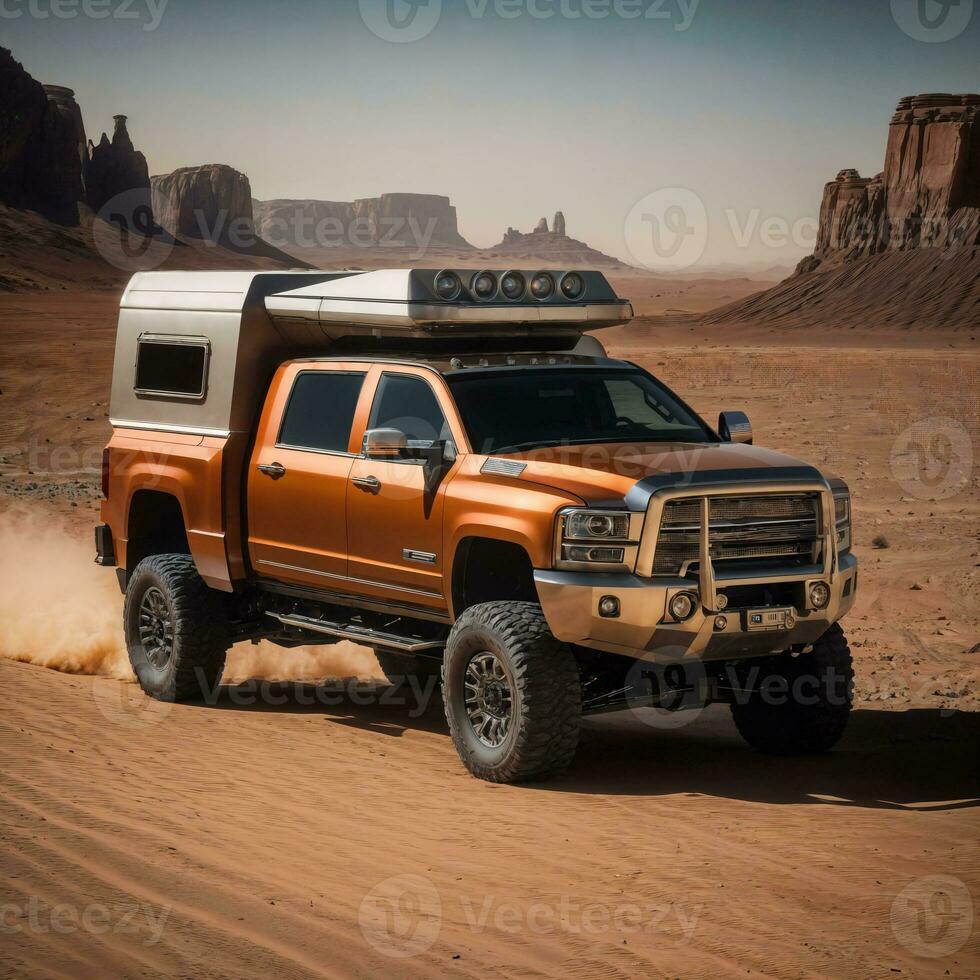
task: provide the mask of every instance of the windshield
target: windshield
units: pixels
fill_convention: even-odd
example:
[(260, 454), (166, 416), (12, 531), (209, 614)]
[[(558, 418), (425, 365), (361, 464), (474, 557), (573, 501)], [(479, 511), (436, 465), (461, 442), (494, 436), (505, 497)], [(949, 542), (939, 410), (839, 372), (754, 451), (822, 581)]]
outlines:
[(590, 443), (673, 442), (715, 442), (715, 437), (695, 414), (649, 375), (636, 367), (559, 367), (509, 369), (446, 375), (475, 452), (488, 453), (512, 452), (544, 447)]

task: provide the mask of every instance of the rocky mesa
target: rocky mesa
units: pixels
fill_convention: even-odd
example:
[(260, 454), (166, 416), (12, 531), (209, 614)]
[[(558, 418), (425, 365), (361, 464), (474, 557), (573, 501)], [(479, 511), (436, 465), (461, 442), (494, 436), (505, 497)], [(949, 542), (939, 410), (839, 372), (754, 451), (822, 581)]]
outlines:
[(246, 175), (223, 163), (180, 168), (170, 174), (153, 176), (151, 180), (154, 213), (159, 224), (172, 234), (217, 243), (231, 238), (251, 236), (254, 230), (250, 183)]
[(975, 327), (980, 320), (980, 95), (932, 93), (902, 98), (889, 124), (883, 172), (867, 179), (853, 169), (844, 169), (824, 187), (815, 253), (801, 261), (794, 275), (772, 289), (717, 310), (705, 318), (710, 322), (763, 322), (774, 325), (801, 326), (833, 323), (842, 326), (886, 325), (907, 328), (938, 326)]
[(255, 226), (250, 183), (247, 175), (226, 164), (208, 164), (181, 168), (169, 174), (153, 176), (151, 181), (153, 209), (156, 220), (168, 232), (177, 238), (215, 245), (240, 254), (271, 259), (289, 266), (303, 266), (302, 262), (273, 246), (258, 234)]
[[(844, 169), (825, 186), (820, 211), (819, 234), (813, 258), (817, 261), (854, 258), (889, 251), (925, 247), (980, 246), (980, 95), (925, 94), (901, 99), (889, 127), (883, 172), (865, 179), (855, 169)], [(811, 260), (803, 267), (808, 271), (817, 266)]]
[(473, 247), (459, 234), (456, 209), (447, 196), (415, 193), (386, 193), (379, 197), (359, 199), (352, 202), (340, 202), (306, 199), (282, 199), (253, 202), (256, 231), (266, 240), (281, 248), (318, 248), (336, 246), (372, 247), (377, 246), (405, 247), (434, 246), (467, 249)]

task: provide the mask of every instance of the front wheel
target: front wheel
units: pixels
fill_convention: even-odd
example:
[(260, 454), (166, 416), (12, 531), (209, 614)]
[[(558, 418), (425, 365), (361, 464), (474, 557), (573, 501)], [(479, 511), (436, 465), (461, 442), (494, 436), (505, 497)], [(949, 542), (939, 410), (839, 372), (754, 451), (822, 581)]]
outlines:
[(752, 747), (769, 754), (786, 755), (826, 752), (842, 738), (852, 706), (853, 668), (848, 643), (841, 627), (834, 623), (808, 652), (795, 657), (785, 655), (765, 662), (757, 677), (752, 694), (743, 702), (736, 701), (731, 707), (733, 718), (739, 732)]
[(462, 614), (450, 633), (443, 664), (443, 700), (451, 734), (460, 758), (473, 775), (489, 781), (503, 783), (545, 779), (563, 773), (572, 762), (578, 744), (581, 710), (581, 687), (578, 666), (570, 647), (553, 638), (539, 605), (525, 602), (490, 602), (472, 606)]
[(124, 630), (130, 661), (143, 692), (158, 700), (169, 702), (205, 699), (214, 692), (221, 676), (229, 643), (224, 606), (219, 595), (208, 588), (198, 573), (193, 558), (182, 553), (150, 556), (139, 563), (128, 583), (124, 608)]

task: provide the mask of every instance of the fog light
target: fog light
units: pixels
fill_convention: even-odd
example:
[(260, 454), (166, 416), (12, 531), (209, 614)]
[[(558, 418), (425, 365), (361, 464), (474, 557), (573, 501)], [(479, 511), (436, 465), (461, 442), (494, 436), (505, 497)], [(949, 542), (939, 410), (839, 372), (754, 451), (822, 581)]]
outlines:
[(688, 619), (695, 611), (697, 602), (697, 598), (693, 594), (686, 592), (680, 592), (673, 596), (670, 600), (668, 607), (671, 616), (677, 621), (683, 621)]
[(725, 630), (728, 624), (728, 618), (724, 615), (717, 615), (714, 621), (714, 629), (717, 631), (721, 631)]
[(598, 608), (600, 617), (607, 618), (614, 618), (619, 616), (620, 610), (620, 603), (617, 597), (613, 596), (603, 596), (599, 601)]
[(809, 598), (811, 606), (815, 609), (823, 609), (829, 604), (831, 594), (829, 586), (823, 582), (815, 582), (810, 585), (809, 592)]

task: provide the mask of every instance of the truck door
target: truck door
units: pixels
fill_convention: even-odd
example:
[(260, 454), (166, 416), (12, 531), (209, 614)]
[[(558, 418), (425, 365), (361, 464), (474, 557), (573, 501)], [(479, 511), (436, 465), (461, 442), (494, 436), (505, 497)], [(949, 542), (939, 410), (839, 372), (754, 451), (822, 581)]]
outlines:
[(261, 577), (324, 589), (345, 590), (347, 571), (347, 528), (345, 504), (348, 479), (354, 459), (349, 447), (353, 423), (366, 374), (363, 369), (296, 365), (288, 368), (279, 393), (263, 415), (249, 469), (247, 505), (249, 553), (254, 571)]
[[(348, 521), (349, 577), (364, 588), (381, 586), (381, 593), (391, 598), (423, 605), (444, 606), (443, 594), (443, 511), (444, 491), (451, 473), (447, 473), (433, 493), (425, 492), (425, 464), (419, 460), (381, 460), (358, 457), (351, 470), (347, 504)], [(391, 428), (404, 432), (409, 446), (423, 448), (440, 439), (455, 442), (446, 414), (428, 379), (419, 374), (387, 369), (381, 374), (368, 421), (367, 429)]]

